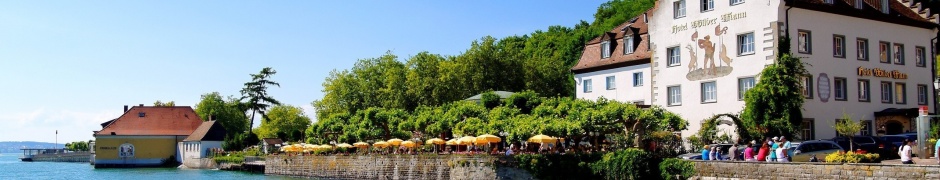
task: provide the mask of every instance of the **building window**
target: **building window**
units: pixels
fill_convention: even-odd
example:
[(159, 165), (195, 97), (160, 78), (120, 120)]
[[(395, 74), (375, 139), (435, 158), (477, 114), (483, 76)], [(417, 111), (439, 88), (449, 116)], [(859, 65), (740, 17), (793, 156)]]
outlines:
[(906, 85), (907, 84), (898, 82), (899, 83), (895, 83), (895, 102), (898, 104), (906, 104)]
[(833, 56), (836, 57), (844, 58), (845, 56), (845, 48), (844, 43), (845, 45), (845, 40), (844, 36), (838, 35), (834, 35), (833, 38)]
[(806, 99), (813, 99), (813, 79), (812, 75), (804, 75), (801, 80), (802, 90), (803, 94)]
[(835, 96), (835, 100), (839, 100), (844, 101), (847, 99), (847, 93), (846, 86), (847, 88), (846, 78), (836, 77), (834, 79), (834, 85)]
[(737, 41), (739, 46), (738, 49), (738, 55), (742, 55), (753, 54), (755, 50), (754, 47), (754, 34), (752, 33), (745, 33), (747, 34), (742, 34), (737, 36)]
[(863, 7), (863, 1), (861, 0), (855, 0), (854, 5), (855, 8), (859, 9), (863, 9), (864, 5)]
[(894, 63), (896, 64), (903, 65), (905, 64), (904, 59), (904, 48), (902, 44), (899, 44), (895, 43), (894, 46), (894, 57), (893, 55)]
[(872, 121), (870, 120), (861, 120), (860, 123), (862, 126), (862, 127), (859, 134), (863, 136), (871, 136), (872, 134)]
[(890, 82), (881, 81), (881, 101), (884, 103), (892, 103), (892, 83)]
[(584, 93), (588, 93), (592, 92), (592, 80), (588, 79), (587, 80), (583, 80), (583, 91)]
[(607, 76), (606, 79), (606, 88), (607, 90), (611, 90), (616, 89), (616, 84), (615, 76)]
[(669, 86), (671, 87), (667, 87), (668, 103), (668, 105), (672, 106), (676, 106), (681, 105), (682, 101), (681, 100), (681, 86)]
[(624, 54), (630, 54), (634, 52), (634, 41), (632, 35), (632, 34), (630, 35), (626, 35), (624, 38)]
[(879, 42), (879, 50), (880, 62), (885, 63), (890, 63), (889, 59), (890, 51), (889, 44), (891, 43), (883, 42)]
[(755, 86), (755, 78), (753, 77), (746, 77), (744, 78), (739, 78), (738, 81), (738, 98), (739, 100), (743, 100), (746, 93), (749, 90)]
[(915, 47), (915, 56), (916, 66), (921, 67), (925, 67), (926, 65), (926, 55), (925, 48), (923, 47)]
[(926, 85), (917, 85), (918, 100), (918, 104), (921, 105), (927, 105), (928, 99), (928, 93), (927, 89), (928, 90)]
[(673, 3), (674, 7), (674, 18), (678, 19), (679, 18), (685, 17), (686, 13), (685, 12), (685, 0), (678, 0)]
[(703, 12), (710, 11), (714, 9), (714, 0), (701, 0), (702, 4), (701, 5), (702, 9), (700, 10)]
[[(857, 38), (857, 59), (859, 60), (863, 60), (867, 61), (868, 59), (868, 40), (859, 38), (858, 40)], [(860, 2), (862, 1), (860, 0), (856, 0)]]
[(804, 141), (815, 139), (814, 134), (815, 127), (814, 125), (814, 121), (813, 119), (809, 119), (807, 118), (802, 121), (801, 125), (800, 138)]
[(870, 101), (869, 97), (870, 97), (870, 80), (860, 79), (858, 81), (858, 97), (860, 102), (868, 102)]
[(645, 101), (641, 100), (632, 102), (633, 104), (638, 105), (644, 105), (645, 103)]
[(701, 83), (701, 91), (702, 97), (701, 102), (704, 103), (712, 103), (717, 101), (717, 91), (716, 82), (712, 81), (713, 82), (707, 82)]
[(602, 58), (609, 58), (610, 56), (610, 48), (611, 46), (609, 41), (604, 41), (601, 43), (602, 51)]
[(889, 5), (889, 0), (880, 0), (881, 4), (880, 8), (881, 7), (882, 7), (881, 10), (884, 14), (889, 14), (890, 10)]
[(637, 73), (633, 73), (633, 85), (634, 87), (638, 87), (643, 86), (643, 73), (641, 72), (635, 72)]
[(811, 35), (810, 31), (803, 30), (799, 30), (798, 33), (798, 50), (800, 53), (811, 54)]
[(741, 4), (745, 2), (745, 0), (730, 0), (730, 5), (734, 6), (733, 5)]
[(667, 48), (667, 52), (668, 56), (667, 61), (668, 66), (676, 66), (680, 65), (681, 60), (680, 51), (678, 46), (675, 47)]

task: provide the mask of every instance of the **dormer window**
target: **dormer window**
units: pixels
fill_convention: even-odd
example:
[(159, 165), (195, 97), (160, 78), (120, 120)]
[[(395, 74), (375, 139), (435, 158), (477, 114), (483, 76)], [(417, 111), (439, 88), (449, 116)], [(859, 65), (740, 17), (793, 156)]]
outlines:
[(633, 53), (635, 48), (634, 45), (634, 39), (632, 34), (629, 34), (624, 36), (624, 54), (631, 54)]
[(139, 112), (138, 115), (138, 117), (145, 117), (146, 113), (145, 115), (145, 112)]
[(834, 4), (834, 0), (825, 0), (823, 1), (827, 4)]
[(855, 0), (854, 7), (857, 9), (863, 9), (863, 0)]
[(881, 11), (886, 14), (889, 14), (890, 11), (889, 0), (881, 0)]
[(611, 48), (610, 41), (608, 40), (606, 40), (601, 43), (601, 49), (602, 59), (607, 58), (609, 58), (611, 54), (610, 52)]

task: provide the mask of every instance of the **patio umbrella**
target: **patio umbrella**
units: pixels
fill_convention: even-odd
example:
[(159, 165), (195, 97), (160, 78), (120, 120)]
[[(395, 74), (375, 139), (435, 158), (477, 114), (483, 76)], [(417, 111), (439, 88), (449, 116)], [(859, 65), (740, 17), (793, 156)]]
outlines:
[(549, 136), (540, 134), (532, 137), (528, 139), (528, 142), (537, 143), (554, 143), (558, 140), (557, 139)]
[(401, 147), (402, 146), (409, 148), (412, 148), (416, 146), (416, 143), (412, 141), (405, 141), (401, 143)]
[(396, 146), (400, 145), (403, 141), (403, 140), (395, 138), (396, 139), (391, 139), (387, 141), (390, 145)]
[(501, 138), (498, 137), (493, 135), (488, 134), (484, 134), (477, 137), (478, 142), (481, 139), (489, 143), (496, 143), (501, 141)]
[(353, 146), (349, 144), (345, 143), (340, 143), (342, 144), (338, 144), (337, 147), (342, 148), (352, 148)]
[(459, 144), (456, 139), (452, 139), (447, 141), (444, 143), (447, 145), (457, 145)]
[(317, 149), (320, 148), (315, 145), (310, 144), (306, 144), (304, 145), (303, 146), (303, 150), (306, 151), (312, 151)]
[(426, 142), (426, 144), (432, 144), (439, 145), (447, 143), (443, 140), (438, 138), (434, 138), (432, 139), (428, 139)]
[(389, 145), (389, 143), (384, 141), (378, 141), (380, 142), (376, 142), (372, 145), (375, 147), (382, 148), (388, 147)]
[(323, 144), (325, 145), (320, 145), (319, 148), (321, 149), (328, 150), (334, 148), (330, 145), (329, 145)]
[(354, 143), (353, 146), (360, 148), (368, 148), (369, 146), (369, 144), (364, 142), (356, 142), (358, 143)]
[(476, 139), (476, 137), (470, 136), (465, 136), (463, 137), (462, 137), (457, 140), (459, 145), (470, 145), (475, 143)]

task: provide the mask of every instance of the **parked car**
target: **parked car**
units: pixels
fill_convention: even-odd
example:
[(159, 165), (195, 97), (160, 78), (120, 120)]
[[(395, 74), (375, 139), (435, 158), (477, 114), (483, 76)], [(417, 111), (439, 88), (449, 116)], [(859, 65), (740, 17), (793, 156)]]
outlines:
[(796, 142), (791, 142), (791, 147), (789, 150), (793, 152), (793, 157), (791, 158), (793, 162), (809, 162), (811, 158), (815, 155), (819, 161), (824, 161), (825, 157), (826, 156), (832, 153), (837, 153), (843, 149), (841, 146), (831, 141), (819, 140), (810, 140), (812, 141)]
[(916, 133), (903, 133), (905, 134), (887, 135), (881, 136), (880, 138), (887, 143), (889, 143), (893, 145), (891, 149), (891, 152), (897, 152), (899, 147), (901, 147), (903, 140), (907, 139), (908, 140), (913, 141), (915, 142), (911, 144), (911, 148), (915, 150), (913, 151), (912, 152), (913, 156), (916, 156), (917, 143), (916, 142), (917, 138)]
[(881, 158), (893, 157), (897, 157), (897, 151), (894, 149), (897, 147), (890, 143), (887, 143), (881, 139), (876, 137), (868, 136), (854, 136), (852, 139), (853, 146), (850, 146), (855, 150), (850, 150), (849, 141), (847, 137), (836, 137), (831, 140), (843, 148), (843, 150), (849, 151), (853, 151), (859, 149), (863, 150), (869, 153), (875, 153), (880, 154)]

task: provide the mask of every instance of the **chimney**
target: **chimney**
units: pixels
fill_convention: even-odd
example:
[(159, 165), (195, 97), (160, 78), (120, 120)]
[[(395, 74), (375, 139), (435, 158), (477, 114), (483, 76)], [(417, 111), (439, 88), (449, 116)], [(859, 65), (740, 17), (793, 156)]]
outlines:
[(124, 105), (124, 109), (123, 107), (124, 111), (122, 112), (127, 112), (128, 110), (128, 105)]

